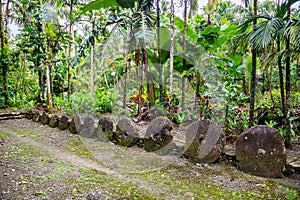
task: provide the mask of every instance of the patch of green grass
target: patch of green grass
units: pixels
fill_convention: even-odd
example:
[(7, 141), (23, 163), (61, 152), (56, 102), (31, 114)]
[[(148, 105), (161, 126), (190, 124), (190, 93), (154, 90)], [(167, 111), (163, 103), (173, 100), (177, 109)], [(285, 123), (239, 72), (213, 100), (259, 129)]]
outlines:
[(0, 132), (0, 139), (8, 139), (12, 136), (9, 134), (4, 132)]
[(74, 167), (72, 166), (67, 165), (63, 164), (65, 165), (58, 166), (60, 165), (56, 166), (56, 168), (54, 172), (48, 175), (49, 179), (49, 180), (54, 181), (59, 179), (64, 175), (72, 171), (74, 171)]
[(75, 140), (71, 139), (73, 140), (69, 140), (68, 145), (66, 148), (67, 151), (71, 153), (73, 153), (79, 156), (84, 158), (88, 158), (92, 160), (96, 160), (93, 155), (84, 145), (81, 140), (77, 140), (73, 139)]
[(287, 200), (296, 200), (298, 197), (298, 192), (296, 190), (288, 188), (286, 188), (285, 192), (285, 196)]
[(36, 139), (40, 138), (41, 132), (37, 130), (33, 129), (33, 130), (24, 129), (20, 129), (14, 128), (16, 129), (11, 129), (15, 132), (19, 134), (17, 135), (24, 136), (31, 136), (29, 137), (34, 138)]
[(36, 191), (35, 194), (36, 196), (40, 196), (42, 200), (43, 199), (48, 199), (49, 198), (46, 192), (45, 192), (41, 190), (40, 191)]
[[(188, 166), (185, 170), (185, 173), (181, 173), (183, 169), (180, 166), (177, 170), (175, 166), (171, 166), (172, 173), (168, 172), (169, 168), (159, 171), (148, 172), (143, 174), (133, 174), (131, 178), (134, 179), (144, 179), (148, 181), (146, 182), (159, 183), (163, 187), (170, 187), (165, 190), (170, 191), (175, 194), (177, 193), (181, 195), (180, 197), (188, 198), (195, 197), (199, 199), (205, 199), (209, 198), (216, 199), (228, 199), (232, 200), (237, 199), (284, 199), (284, 195), (282, 191), (283, 186), (280, 185), (268, 180), (268, 181), (263, 182), (263, 187), (259, 187), (258, 189), (253, 189), (237, 190), (234, 188), (224, 188), (221, 184), (217, 184), (211, 181), (209, 177), (214, 170), (207, 169), (201, 174), (197, 177), (193, 175), (189, 175)], [(209, 171), (209, 175), (205, 174)], [(187, 197), (187, 194), (192, 195)]]
[(5, 158), (12, 158), (21, 157), (21, 161), (22, 159), (24, 161), (31, 157), (36, 157), (42, 155), (38, 150), (30, 146), (23, 145), (22, 143), (18, 143), (17, 145), (6, 147), (6, 151), (1, 155), (0, 156), (0, 157)]
[(81, 176), (76, 178), (67, 178), (65, 181), (70, 184), (73, 189), (73, 196), (79, 196), (83, 192), (88, 193), (100, 191), (105, 193), (109, 197), (121, 199), (161, 199), (156, 196), (150, 192), (144, 190), (140, 188), (136, 185), (132, 183), (123, 183), (112, 177), (106, 174), (98, 172), (94, 170), (83, 168), (80, 169)]

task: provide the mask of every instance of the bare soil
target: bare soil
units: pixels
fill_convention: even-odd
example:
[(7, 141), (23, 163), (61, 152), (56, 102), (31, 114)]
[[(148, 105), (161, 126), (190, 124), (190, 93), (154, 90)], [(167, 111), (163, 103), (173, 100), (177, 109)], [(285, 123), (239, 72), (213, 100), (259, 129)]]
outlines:
[[(153, 153), (147, 153), (138, 147), (134, 147), (129, 149), (114, 145), (110, 142), (84, 138), (66, 131), (62, 131), (24, 119), (0, 121), (0, 199), (6, 200), (15, 199), (97, 199), (295, 199), (299, 199), (300, 185), (300, 175), (295, 173), (275, 179), (271, 179), (249, 175), (238, 170), (232, 163), (225, 159), (215, 164), (194, 164), (183, 158), (168, 156), (160, 156)], [(299, 156), (299, 145), (295, 144), (293, 149), (287, 152), (293, 156)]]

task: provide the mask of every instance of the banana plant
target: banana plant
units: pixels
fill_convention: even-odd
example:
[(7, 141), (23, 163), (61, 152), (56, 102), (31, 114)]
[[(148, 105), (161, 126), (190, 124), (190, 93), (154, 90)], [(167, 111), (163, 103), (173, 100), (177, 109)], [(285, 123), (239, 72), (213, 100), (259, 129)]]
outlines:
[(132, 8), (135, 6), (135, 2), (137, 2), (137, 0), (96, 0), (91, 2), (86, 5), (81, 9), (82, 13), (84, 13), (88, 11), (94, 10), (98, 10), (102, 8), (110, 8), (117, 7), (128, 8)]

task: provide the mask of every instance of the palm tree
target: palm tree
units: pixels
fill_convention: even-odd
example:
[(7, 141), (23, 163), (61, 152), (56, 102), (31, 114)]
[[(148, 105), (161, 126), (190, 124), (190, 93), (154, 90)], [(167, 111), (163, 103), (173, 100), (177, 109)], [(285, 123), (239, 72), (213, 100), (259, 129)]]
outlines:
[[(253, 16), (253, 19), (260, 20), (255, 31), (251, 35), (250, 40), (256, 50), (261, 50), (267, 47), (272, 40), (276, 41), (277, 49), (277, 61), (279, 72), (279, 76), (281, 99), (283, 117), (282, 121), (283, 127), (286, 131), (286, 146), (289, 147), (291, 138), (290, 137), (290, 119), (289, 121), (290, 109), (290, 55), (288, 54), (285, 55), (286, 70), (286, 84), (284, 89), (284, 83), (282, 61), (283, 55), (281, 52), (281, 41), (285, 33), (286, 35), (286, 47), (285, 52), (289, 52), (290, 48), (290, 36), (295, 36), (288, 31), (291, 30), (294, 24), (292, 20), (290, 20), (290, 7), (292, 3), (296, 2), (296, 0), (292, 0), (281, 4), (278, 3), (277, 6), (276, 11), (274, 16), (270, 16), (269, 14), (265, 14)], [(285, 17), (287, 13), (287, 19)]]
[[(184, 27), (183, 44), (183, 73), (186, 68), (186, 42), (187, 26), (187, 0), (184, 0), (184, 11), (183, 15), (184, 21)], [(181, 105), (181, 109), (182, 111), (184, 110), (185, 102), (185, 79), (182, 75), (182, 86), (181, 90), (182, 89), (181, 93), (182, 93)]]
[[(3, 25), (3, 21), (2, 4), (2, 0), (0, 0), (0, 40), (1, 40), (0, 44), (1, 58), (2, 56), (1, 60), (3, 60), (7, 59), (7, 54), (5, 51), (5, 33)], [(7, 65), (4, 61), (4, 63), (1, 63), (2, 73), (3, 82), (4, 96), (4, 105), (7, 106), (8, 106), (8, 87), (7, 70)]]
[(71, 53), (73, 37), (72, 31), (73, 27), (73, 12), (74, 0), (70, 0), (69, 5), (70, 9), (69, 14), (69, 27), (68, 32), (69, 36), (68, 49), (68, 71), (67, 76), (68, 92), (68, 98), (70, 97), (71, 93), (71, 62), (70, 64), (71, 58)]
[[(173, 90), (173, 78), (174, 60), (174, 11), (174, 4), (173, 0), (171, 0), (170, 8), (171, 12), (170, 23), (170, 68), (169, 85), (169, 91), (170, 89), (169, 97), (170, 107), (172, 106)], [(172, 108), (171, 111), (170, 115), (172, 116)]]
[[(256, 80), (256, 70), (257, 64), (256, 60), (257, 54), (256, 49), (252, 47), (251, 51), (252, 55), (252, 62), (251, 77), (250, 94), (250, 102), (249, 123), (249, 127), (252, 127), (254, 124), (254, 116), (255, 102), (255, 98)], [(254, 15), (257, 15), (257, 0), (254, 0), (253, 3), (253, 11)], [(253, 21), (253, 27), (255, 27), (257, 23), (257, 21), (255, 18)]]
[(161, 103), (163, 100), (163, 90), (162, 77), (162, 73), (163, 67), (161, 63), (161, 49), (160, 39), (161, 41), (160, 32), (160, 0), (157, 0), (156, 3), (156, 7), (157, 23), (156, 21), (157, 29), (157, 54), (158, 60), (159, 78), (159, 99)]
[[(286, 131), (285, 144), (287, 148), (290, 148), (291, 146), (291, 133), (290, 114), (290, 55), (287, 55), (286, 58), (286, 88), (285, 86), (286, 92), (286, 114), (285, 112), (286, 118), (286, 124), (285, 122), (286, 127)], [(287, 20), (289, 21), (291, 17), (291, 0), (288, 0), (287, 3)], [(287, 35), (286, 44), (286, 51), (289, 51), (290, 49), (290, 37), (291, 36)]]
[[(90, 93), (93, 94), (94, 90), (94, 53), (95, 53), (94, 49), (96, 40), (94, 39), (92, 42), (91, 47), (91, 51), (90, 56), (91, 54), (90, 65)], [(94, 11), (90, 11), (92, 12), (91, 18), (92, 22), (92, 32), (94, 32), (95, 26), (95, 24)]]
[(217, 3), (217, 0), (208, 0), (206, 8), (207, 10), (207, 18), (208, 16), (207, 21), (207, 25), (210, 26), (211, 24), (211, 13), (212, 11), (215, 7)]
[(134, 22), (133, 26), (135, 30), (134, 36), (137, 41), (138, 48), (141, 48), (142, 52), (142, 63), (143, 63), (142, 67), (144, 67), (147, 84), (147, 91), (149, 103), (148, 105), (150, 108), (155, 101), (155, 96), (154, 85), (151, 81), (150, 76), (150, 68), (148, 63), (148, 59), (147, 46), (149, 42), (152, 38), (153, 37), (153, 33), (151, 30), (154, 25), (153, 18), (151, 11), (153, 7), (153, 1), (155, 0), (139, 0), (137, 5), (137, 9), (133, 16), (134, 16)]
[[(183, 71), (186, 70), (186, 56), (187, 50), (186, 48), (187, 44), (186, 40), (187, 34), (187, 21), (188, 5), (189, 2), (190, 6), (190, 10), (189, 15), (195, 11), (197, 10), (198, 6), (197, 1), (193, 0), (183, 0), (184, 8), (183, 19), (184, 17), (184, 27), (183, 44)], [(181, 109), (184, 110), (185, 100), (185, 77), (182, 77), (182, 94), (181, 105)]]

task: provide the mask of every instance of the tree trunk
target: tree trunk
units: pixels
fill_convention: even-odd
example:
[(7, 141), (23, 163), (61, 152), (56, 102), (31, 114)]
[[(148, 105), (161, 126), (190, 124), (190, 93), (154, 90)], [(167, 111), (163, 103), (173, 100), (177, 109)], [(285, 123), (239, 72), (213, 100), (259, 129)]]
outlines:
[[(170, 107), (172, 106), (173, 84), (173, 77), (174, 59), (174, 26), (174, 4), (173, 0), (171, 0), (171, 4), (170, 8), (171, 10), (170, 27), (170, 69), (169, 86), (170, 92), (169, 97)], [(169, 114), (172, 116), (172, 113)]]
[[(91, 51), (90, 55), (91, 53), (90, 68), (90, 94), (93, 94), (94, 90), (94, 49), (96, 40), (94, 38), (94, 42), (93, 40), (91, 46)], [(92, 32), (94, 32), (95, 26), (94, 12), (92, 10)]]
[(46, 64), (46, 79), (47, 91), (48, 105), (50, 109), (53, 108), (52, 99), (51, 86), (51, 82), (50, 78), (51, 68), (50, 64)]
[(68, 35), (69, 33), (68, 49), (68, 76), (67, 74), (68, 78), (68, 98), (70, 97), (71, 93), (71, 62), (70, 64), (71, 58), (71, 49), (72, 33), (72, 25), (73, 27), (72, 20), (73, 4), (73, 0), (70, 0), (70, 4), (69, 21), (69, 31)]
[[(184, 11), (183, 15), (184, 19), (184, 27), (183, 44), (183, 68), (182, 66), (183, 74), (186, 69), (186, 43), (187, 27), (187, 0), (184, 0)], [(182, 77), (182, 86), (181, 90), (182, 94), (181, 103), (181, 109), (183, 112), (185, 105), (185, 79), (183, 75)]]
[(138, 99), (138, 115), (139, 117), (142, 113), (141, 108), (142, 99), (141, 98), (143, 90), (143, 71), (142, 66), (140, 69), (140, 52), (139, 48), (138, 48), (135, 53), (135, 60), (137, 71), (137, 78), (139, 82), (139, 86)]
[(197, 118), (198, 116), (200, 117), (199, 107), (200, 105), (200, 100), (201, 96), (200, 91), (201, 80), (200, 73), (197, 71), (196, 70), (194, 77), (195, 75), (196, 80), (196, 84), (195, 99), (195, 111)]
[[(8, 98), (9, 100), (8, 93), (8, 86), (7, 69), (7, 63), (6, 65), (4, 61), (1, 66), (3, 79), (2, 81), (3, 85), (4, 99), (4, 104), (6, 108), (8, 105)], [(3, 21), (2, 4), (2, 0), (0, 0), (0, 29), (1, 51), (2, 55), (6, 57), (1, 59), (7, 59), (7, 51), (6, 53), (4, 49), (5, 43), (5, 38), (4, 34), (5, 34), (3, 25)]]
[(159, 98), (160, 102), (163, 102), (163, 86), (162, 82), (163, 82), (162, 78), (162, 74), (163, 68), (161, 61), (161, 48), (160, 39), (161, 41), (160, 32), (160, 11), (159, 0), (156, 1), (157, 20), (157, 52), (158, 60), (159, 78)]
[(5, 25), (6, 31), (8, 34), (8, 30), (9, 18), (9, 9), (10, 5), (8, 4), (10, 4), (10, 0), (7, 0), (5, 11), (6, 12), (5, 15), (6, 20), (5, 18)]
[[(285, 94), (284, 85), (283, 74), (282, 61), (282, 57), (283, 56), (279, 55), (278, 60), (279, 79), (280, 88), (281, 100), (282, 109), (283, 117), (282, 121), (283, 125), (283, 127), (281, 128), (285, 129), (286, 127), (286, 109)], [(280, 39), (278, 36), (277, 41), (277, 52), (280, 53)]]
[[(290, 114), (290, 57), (288, 54), (286, 57), (286, 130), (285, 145), (287, 148), (291, 148), (291, 133)], [(288, 11), (287, 20), (290, 20), (291, 12), (291, 4), (290, 0), (288, 0)], [(290, 38), (291, 37), (287, 36), (286, 47), (286, 51), (289, 51), (290, 47)]]
[(153, 84), (150, 77), (150, 70), (148, 60), (148, 56), (146, 48), (142, 48), (143, 66), (144, 64), (146, 78), (147, 80), (147, 90), (149, 103), (148, 105), (150, 109), (151, 107), (155, 102), (155, 93)]
[(124, 83), (123, 101), (123, 105), (122, 108), (124, 109), (126, 108), (126, 104), (127, 88), (127, 84), (129, 73), (128, 75), (129, 71), (128, 72), (129, 65), (128, 54), (129, 54), (127, 49), (125, 47), (125, 57), (126, 61), (125, 66)]
[[(22, 68), (22, 80), (21, 87), (22, 87), (21, 91), (24, 92), (25, 92), (25, 82), (26, 68), (26, 59), (24, 59), (22, 65), (23, 65)], [(26, 54), (25, 55), (26, 57)]]
[[(256, 79), (256, 64), (257, 66), (256, 59), (257, 53), (255, 49), (253, 47), (252, 50), (252, 63), (251, 78), (250, 95), (250, 109), (249, 118), (250, 116), (249, 123), (249, 127), (255, 126), (254, 125), (254, 119), (255, 101), (255, 97)], [(257, 15), (257, 0), (254, 0), (254, 15)], [(257, 21), (258, 20), (254, 19), (253, 26), (255, 27), (257, 23)]]

